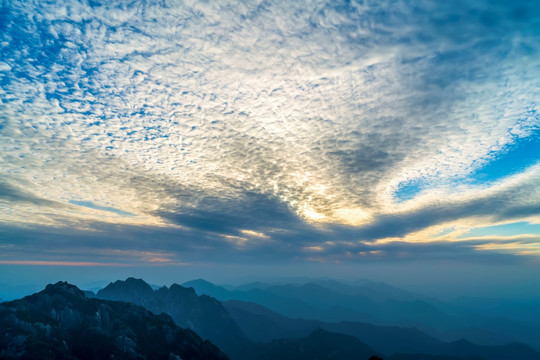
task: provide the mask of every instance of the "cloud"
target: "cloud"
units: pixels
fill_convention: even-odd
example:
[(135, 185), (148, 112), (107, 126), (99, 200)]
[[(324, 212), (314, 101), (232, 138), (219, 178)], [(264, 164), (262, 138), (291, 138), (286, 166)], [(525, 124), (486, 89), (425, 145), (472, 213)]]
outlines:
[[(480, 180), (475, 174), (513, 147), (537, 135), (540, 122), (538, 112), (539, 24), (539, 10), (529, 2), (481, 1), (447, 4), (435, 1), (317, 2), (257, 1), (208, 3), (167, 1), (150, 1), (129, 5), (71, 0), (61, 4), (36, 1), (13, 1), (3, 5), (0, 27), (0, 147), (1, 154), (0, 221), (27, 229), (46, 227), (93, 231), (108, 239), (120, 229), (133, 236), (132, 245), (143, 252), (147, 244), (133, 229), (156, 232), (161, 249), (177, 252), (215, 251), (281, 257), (303, 256), (302, 249), (323, 247), (326, 241), (371, 242), (390, 237), (401, 238), (446, 223), (481, 226), (504, 221), (534, 221), (539, 211), (538, 166), (534, 158), (517, 173), (503, 170), (501, 178)], [(395, 192), (409, 184), (413, 187), (409, 200), (401, 201)], [(86, 240), (101, 246), (95, 235)]]
[(59, 207), (65, 207), (69, 208), (70, 207), (59, 202), (51, 201), (40, 197), (16, 187), (8, 183), (0, 182), (0, 199), (7, 202), (12, 203), (30, 203), (38, 206)]
[(53, 266), (86, 267), (107, 266), (105, 267), (132, 266), (131, 265), (112, 263), (89, 262), (55, 261), (26, 260), (0, 260), (0, 264), (5, 265), (23, 265), (46, 266)]

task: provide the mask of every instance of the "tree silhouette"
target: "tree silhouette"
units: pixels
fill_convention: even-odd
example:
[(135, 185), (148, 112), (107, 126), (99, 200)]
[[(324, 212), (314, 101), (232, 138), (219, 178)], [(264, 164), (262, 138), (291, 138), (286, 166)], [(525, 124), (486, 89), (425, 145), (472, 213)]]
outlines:
[(385, 360), (379, 356), (375, 355), (371, 356), (368, 360)]

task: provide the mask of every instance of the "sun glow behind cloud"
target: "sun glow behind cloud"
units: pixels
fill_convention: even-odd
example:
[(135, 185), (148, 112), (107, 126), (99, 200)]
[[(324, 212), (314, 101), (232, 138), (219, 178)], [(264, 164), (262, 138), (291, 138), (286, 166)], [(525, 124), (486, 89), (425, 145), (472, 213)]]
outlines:
[[(0, 222), (27, 228), (41, 226), (95, 231), (93, 223), (171, 229), (189, 238), (195, 229), (211, 232), (209, 236), (242, 249), (263, 246), (266, 238), (294, 245), (286, 235), (290, 230), (310, 241), (353, 241), (353, 245), (442, 241), (433, 228), (448, 223), (460, 231), (507, 221), (536, 222), (540, 205), (538, 156), (530, 156), (517, 172), (503, 166), (502, 175), (487, 171), (481, 179), (478, 172), (521, 143), (532, 143), (522, 151), (534, 152), (539, 126), (539, 33), (529, 30), (538, 25), (538, 12), (525, 4), (492, 6), (485, 0), (453, 7), (435, 2), (327, 2), (146, 2), (136, 5), (95, 5), (74, 1), (53, 4), (14, 1), (6, 5), (1, 42), (0, 83), (0, 143), (1, 155)], [(243, 205), (256, 195), (280, 204), (296, 217), (285, 226), (249, 213), (238, 219), (228, 204)], [(325, 257), (325, 250), (380, 255), (379, 250), (347, 250), (350, 245), (330, 246), (298, 243), (291, 252), (320, 248), (318, 255)], [(455, 240), (459, 231), (450, 231), (443, 240)], [(480, 14), (489, 11), (494, 22), (485, 22)], [(179, 251), (168, 239), (159, 245)], [(303, 235), (306, 228), (318, 234)]]

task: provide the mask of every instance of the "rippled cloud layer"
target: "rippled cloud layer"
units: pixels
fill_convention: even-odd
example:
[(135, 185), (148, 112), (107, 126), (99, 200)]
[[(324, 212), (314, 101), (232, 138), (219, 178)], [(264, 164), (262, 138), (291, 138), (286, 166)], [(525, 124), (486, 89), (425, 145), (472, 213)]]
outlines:
[[(476, 256), (490, 252), (538, 256), (540, 209), (540, 117), (538, 110), (540, 67), (540, 10), (528, 1), (347, 1), (275, 1), (232, 2), (166, 1), (62, 1), (9, 1), (0, 11), (0, 217), (4, 261), (41, 261), (42, 250), (69, 249), (69, 254), (90, 255), (87, 248), (96, 248), (105, 263), (149, 262), (183, 264), (204, 254), (227, 254), (231, 260), (246, 256), (337, 261), (384, 257)], [(516, 222), (523, 225), (508, 236), (462, 237), (473, 228)], [(50, 253), (45, 257), (62, 262), (62, 257)]]

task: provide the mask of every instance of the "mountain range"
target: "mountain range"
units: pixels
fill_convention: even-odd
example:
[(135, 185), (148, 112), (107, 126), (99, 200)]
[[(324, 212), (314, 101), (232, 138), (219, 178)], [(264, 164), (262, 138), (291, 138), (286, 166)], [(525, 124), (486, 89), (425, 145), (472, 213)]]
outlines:
[(182, 283), (187, 287), (193, 287), (197, 293), (212, 296), (221, 301), (238, 300), (262, 305), (273, 311), (291, 318), (298, 318), (318, 320), (326, 322), (354, 321), (384, 326), (394, 326), (416, 328), (446, 342), (451, 342), (463, 339), (483, 345), (492, 346), (501, 345), (513, 342), (521, 342), (537, 348), (540, 343), (540, 322), (527, 322), (499, 317), (490, 317), (454, 303), (446, 303), (436, 299), (402, 290), (382, 283), (365, 281), (358, 285), (346, 284), (331, 280), (322, 280), (299, 284), (274, 284), (254, 283), (238, 287), (225, 288), (200, 279)]
[(85, 293), (73, 285), (63, 282), (59, 282), (53, 285), (49, 285), (42, 291), (22, 299), (0, 304), (0, 359), (80, 359), (84, 360), (103, 359), (153, 359), (157, 360), (198, 359), (226, 360), (227, 356), (209, 341), (202, 340), (193, 330), (179, 328), (168, 315), (163, 314), (157, 315), (140, 306), (129, 303), (88, 298)]
[[(282, 302), (280, 306), (290, 310), (302, 302), (312, 309), (332, 302), (332, 296), (341, 291), (344, 295), (363, 299), (365, 303), (381, 301), (387, 293), (403, 301), (415, 301), (416, 295), (380, 284), (370, 285), (379, 300), (370, 298), (354, 287), (334, 282), (294, 285), (248, 284), (241, 289), (219, 287), (203, 280), (167, 287), (151, 286), (141, 279), (129, 278), (111, 283), (96, 293), (89, 291), (83, 292), (76, 287), (62, 282), (47, 286), (45, 290), (22, 299), (0, 304), (0, 359), (30, 358), (87, 359), (108, 358), (112, 355), (118, 359), (226, 359), (228, 355), (232, 360), (303, 359), (366, 360), (377, 355), (392, 360), (502, 360), (511, 359), (540, 360), (540, 353), (525, 344), (511, 343), (494, 346), (484, 346), (466, 340), (444, 341), (415, 327), (377, 325), (358, 321), (328, 321), (287, 316), (258, 303), (241, 300), (229, 300), (222, 302), (208, 295), (198, 295), (194, 288), (182, 285), (203, 286), (227, 296), (247, 293), (271, 304), (278, 299)], [(320, 297), (311, 300), (307, 294)], [(292, 305), (285, 303), (292, 298)], [(425, 298), (418, 301), (431, 301)]]
[(495, 360), (519, 359), (540, 360), (540, 353), (527, 345), (516, 343), (494, 346), (483, 346), (464, 340), (445, 342), (429, 335), (415, 328), (380, 326), (365, 323), (348, 321), (328, 323), (317, 320), (293, 319), (274, 312), (258, 304), (239, 301), (228, 301), (223, 303), (232, 317), (252, 340), (264, 342), (277, 338), (299, 338), (307, 336), (317, 329), (348, 335), (360, 339), (369, 346), (384, 354), (390, 359), (397, 358), (404, 359), (430, 355), (430, 359), (447, 358), (471, 358)]
[[(190, 327), (203, 337), (215, 343), (234, 359), (256, 359), (261, 350), (277, 339), (295, 339), (308, 338), (315, 331), (322, 329), (326, 331), (355, 337), (377, 351), (387, 356), (401, 354), (427, 354), (458, 357), (479, 356), (488, 359), (503, 359), (508, 354), (520, 353), (524, 358), (537, 359), (539, 354), (529, 347), (521, 344), (483, 346), (464, 340), (446, 342), (415, 327), (373, 325), (365, 322), (351, 321), (328, 322), (315, 319), (308, 320), (288, 317), (265, 307), (259, 303), (230, 300), (222, 303), (202, 292), (214, 292), (223, 297), (232, 297), (245, 294), (251, 295), (262, 302), (273, 304), (278, 301), (277, 305), (290, 311), (301, 304), (306, 308), (315, 309), (314, 302), (319, 304), (335, 302), (341, 299), (335, 290), (347, 291), (347, 296), (367, 298), (371, 302), (375, 302), (364, 294), (373, 291), (375, 299), (387, 300), (394, 296), (402, 301), (415, 301), (417, 295), (383, 284), (364, 283), (360, 288), (330, 280), (320, 284), (288, 285), (274, 285), (258, 283), (244, 286), (243, 290), (227, 289), (203, 280), (196, 280), (179, 285), (173, 284), (170, 288), (164, 287), (154, 290), (142, 280), (130, 278), (124, 281), (116, 281), (98, 292), (98, 297), (114, 300), (131, 301), (147, 307), (155, 313), (165, 312), (173, 317), (178, 325)], [(201, 295), (197, 295), (191, 286), (194, 286)], [(418, 301), (429, 301), (428, 297)], [(284, 346), (290, 342), (278, 343)], [(325, 286), (334, 287), (328, 290)], [(228, 338), (222, 335), (229, 334)]]
[(375, 352), (373, 349), (356, 338), (338, 333), (329, 332), (321, 329), (316, 329), (307, 336), (302, 338), (282, 339), (277, 339), (270, 342), (259, 347), (253, 357), (254, 359), (263, 360), (272, 360), (276, 359), (287, 360), (312, 360), (335, 359), (369, 359)]
[(204, 339), (208, 339), (233, 357), (245, 352), (246, 347), (251, 347), (251, 343), (220, 302), (214, 298), (206, 295), (198, 296), (193, 289), (174, 284), (168, 288), (162, 287), (155, 290), (148, 284), (141, 279), (129, 278), (124, 281), (116, 281), (97, 292), (96, 297), (102, 299), (129, 302), (143, 306), (155, 314), (165, 313), (171, 316), (178, 326), (192, 329)]

